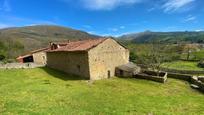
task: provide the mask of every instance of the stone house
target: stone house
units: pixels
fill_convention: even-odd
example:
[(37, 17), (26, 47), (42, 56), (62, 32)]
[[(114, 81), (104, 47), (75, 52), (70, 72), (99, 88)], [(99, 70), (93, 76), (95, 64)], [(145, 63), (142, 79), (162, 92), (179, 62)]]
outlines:
[(66, 45), (62, 46), (60, 46), (56, 44), (51, 44), (51, 49), (47, 51), (47, 66), (51, 68), (66, 72), (67, 73), (85, 77), (85, 78), (93, 80), (108, 78), (115, 76), (115, 71), (116, 67), (126, 64), (129, 62), (129, 50), (125, 47), (116, 41), (112, 39), (108, 38), (107, 39), (103, 38), (99, 39), (96, 39), (79, 41), (75, 41), (66, 43)]

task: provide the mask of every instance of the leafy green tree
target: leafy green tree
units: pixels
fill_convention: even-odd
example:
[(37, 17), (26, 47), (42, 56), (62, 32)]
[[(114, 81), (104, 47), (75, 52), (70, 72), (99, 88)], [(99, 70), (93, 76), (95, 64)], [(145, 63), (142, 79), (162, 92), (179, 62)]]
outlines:
[(0, 55), (0, 61), (4, 60), (5, 58), (5, 56), (4, 55)]
[(132, 62), (136, 62), (137, 58), (137, 55), (133, 52), (131, 50), (130, 55), (130, 61)]

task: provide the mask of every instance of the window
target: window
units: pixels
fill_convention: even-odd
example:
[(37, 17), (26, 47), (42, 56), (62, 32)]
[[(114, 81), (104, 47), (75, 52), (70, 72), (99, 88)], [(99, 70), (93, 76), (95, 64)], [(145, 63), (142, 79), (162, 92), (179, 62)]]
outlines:
[(80, 71), (81, 67), (79, 66), (81, 65), (77, 65), (77, 68), (80, 73)]

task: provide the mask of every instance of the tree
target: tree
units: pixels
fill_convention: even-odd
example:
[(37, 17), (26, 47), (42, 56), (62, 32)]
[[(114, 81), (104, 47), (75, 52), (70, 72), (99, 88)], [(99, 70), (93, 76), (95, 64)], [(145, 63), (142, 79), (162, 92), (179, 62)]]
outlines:
[(145, 65), (152, 70), (156, 72), (159, 77), (159, 74), (161, 70), (162, 65), (164, 62), (168, 62), (173, 60), (174, 58), (173, 52), (170, 50), (169, 49), (168, 45), (162, 45), (158, 43), (151, 43), (149, 51), (143, 55), (143, 56), (139, 58), (140, 63), (144, 64)]
[(136, 62), (137, 56), (134, 52), (131, 51), (130, 54), (130, 61), (132, 62)]
[(187, 43), (183, 43), (178, 46), (180, 49), (182, 53), (182, 54), (186, 54), (185, 60), (187, 60), (187, 61), (191, 59), (189, 58), (196, 55), (192, 55), (193, 52), (195, 52), (200, 49), (200, 45)]

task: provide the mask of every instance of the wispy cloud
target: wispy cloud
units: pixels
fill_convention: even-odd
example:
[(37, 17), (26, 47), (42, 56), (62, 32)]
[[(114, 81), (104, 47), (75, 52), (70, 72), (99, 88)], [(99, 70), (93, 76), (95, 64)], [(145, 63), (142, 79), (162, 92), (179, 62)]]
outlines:
[(0, 3), (0, 11), (8, 12), (11, 11), (11, 8), (9, 0), (5, 0), (1, 2)]
[(82, 27), (87, 29), (91, 29), (94, 28), (90, 25), (84, 25)]
[(184, 11), (188, 10), (192, 8), (191, 5), (192, 3), (196, 1), (197, 0), (167, 0), (167, 3), (166, 1), (162, 7), (163, 10), (164, 8), (164, 12), (172, 12), (179, 11), (183, 10)]
[(81, 1), (85, 8), (87, 8), (91, 10), (111, 10), (120, 6), (125, 5), (130, 5), (142, 2), (142, 0), (81, 0)]
[(52, 21), (48, 20), (32, 19), (21, 17), (14, 16), (10, 15), (0, 15), (0, 20), (1, 18), (0, 23), (0, 28), (15, 27), (24, 26), (39, 25), (57, 25), (54, 21), (50, 20)]
[(194, 31), (199, 32), (204, 31), (203, 29), (198, 29)]
[(125, 26), (120, 26), (120, 29), (125, 29)]
[(116, 28), (109, 28), (108, 30), (114, 32), (116, 32), (120, 29)]
[(197, 17), (192, 15), (188, 15), (183, 21), (184, 23), (189, 22), (196, 22)]
[(150, 12), (156, 9), (157, 8), (154, 7), (147, 9), (148, 12)]
[(3, 23), (0, 23), (0, 29), (11, 27), (11, 25)]
[(108, 28), (108, 31), (115, 32), (117, 32), (121, 30), (125, 29), (125, 26), (118, 26), (120, 27)]

